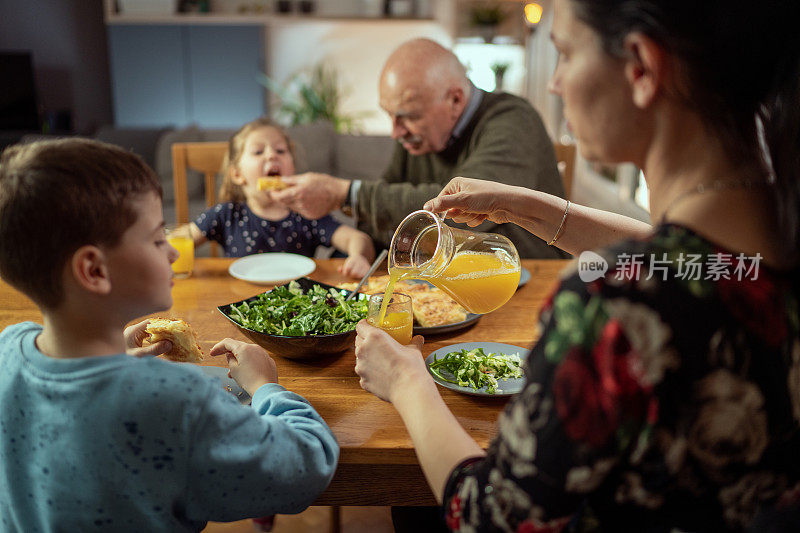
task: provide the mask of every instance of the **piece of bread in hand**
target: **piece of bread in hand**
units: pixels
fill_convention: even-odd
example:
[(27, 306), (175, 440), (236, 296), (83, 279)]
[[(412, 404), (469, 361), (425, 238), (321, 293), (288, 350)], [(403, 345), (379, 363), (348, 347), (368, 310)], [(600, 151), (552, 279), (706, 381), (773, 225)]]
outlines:
[(160, 318), (150, 318), (145, 330), (149, 335), (142, 345), (151, 345), (164, 340), (172, 342), (172, 349), (162, 355), (168, 359), (179, 362), (197, 362), (203, 360), (204, 355), (197, 342), (197, 335), (185, 321), (178, 319)]
[(289, 186), (279, 177), (259, 177), (257, 184), (257, 191), (278, 191), (286, 188)]

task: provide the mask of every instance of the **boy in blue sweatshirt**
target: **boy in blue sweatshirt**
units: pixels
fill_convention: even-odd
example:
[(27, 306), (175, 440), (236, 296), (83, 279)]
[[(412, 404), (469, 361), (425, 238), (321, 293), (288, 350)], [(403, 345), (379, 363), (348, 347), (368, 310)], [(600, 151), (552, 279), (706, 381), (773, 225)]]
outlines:
[(327, 487), (336, 467), (339, 448), (329, 428), (306, 400), (277, 384), (276, 365), (262, 348), (227, 338), (212, 348), (212, 355), (226, 354), (232, 376), (252, 397), (252, 407), (245, 407), (192, 365), (130, 355), (165, 353), (170, 347), (167, 341), (142, 349), (140, 340), (144, 322), (123, 330), (132, 319), (171, 307), (172, 264), (178, 253), (165, 240), (159, 179), (138, 156), (113, 146), (84, 139), (69, 139), (9, 147), (0, 158), (0, 277), (32, 299), (42, 311), (44, 326), (24, 321), (0, 332), (0, 531), (200, 531), (209, 520), (224, 521), (303, 510)]

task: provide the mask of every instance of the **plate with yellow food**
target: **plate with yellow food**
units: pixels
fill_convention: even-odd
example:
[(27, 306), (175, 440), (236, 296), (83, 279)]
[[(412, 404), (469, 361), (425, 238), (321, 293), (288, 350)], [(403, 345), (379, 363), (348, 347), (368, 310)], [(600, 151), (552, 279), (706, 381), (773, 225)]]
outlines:
[[(413, 280), (404, 280), (396, 283), (393, 291), (409, 295), (412, 300), (412, 310), (414, 317), (414, 323), (413, 330), (414, 334), (431, 335), (453, 332), (470, 326), (478, 321), (482, 315), (469, 312), (444, 292), (425, 281)], [(388, 275), (370, 277), (367, 283), (362, 287), (361, 292), (368, 294), (384, 293), (389, 279)], [(339, 285), (338, 287), (353, 291), (357, 283)]]

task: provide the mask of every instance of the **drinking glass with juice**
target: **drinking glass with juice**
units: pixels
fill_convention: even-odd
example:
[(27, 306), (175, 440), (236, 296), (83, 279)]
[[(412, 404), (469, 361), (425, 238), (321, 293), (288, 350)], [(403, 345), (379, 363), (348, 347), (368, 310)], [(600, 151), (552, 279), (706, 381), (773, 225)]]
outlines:
[(178, 251), (179, 255), (176, 261), (172, 265), (174, 276), (178, 278), (185, 278), (189, 276), (193, 270), (194, 258), (194, 242), (191, 236), (188, 224), (181, 226), (167, 226), (165, 230), (167, 241)]
[[(368, 323), (385, 331), (401, 344), (406, 345), (411, 343), (413, 332), (413, 325), (412, 302), (410, 296), (400, 293), (394, 293), (387, 301), (382, 294), (370, 295), (367, 318)], [(388, 302), (386, 306), (383, 306), (384, 300)]]
[(469, 231), (447, 226), (441, 217), (426, 211), (416, 211), (407, 216), (396, 229), (390, 246), (389, 261), (390, 280), (385, 294), (390, 296), (395, 283), (402, 279), (420, 279), (428, 281), (448, 294), (470, 312), (478, 314), (487, 313), (498, 308), (507, 302), (515, 292), (521, 275), (521, 265), (518, 253), (512, 242), (502, 235)]

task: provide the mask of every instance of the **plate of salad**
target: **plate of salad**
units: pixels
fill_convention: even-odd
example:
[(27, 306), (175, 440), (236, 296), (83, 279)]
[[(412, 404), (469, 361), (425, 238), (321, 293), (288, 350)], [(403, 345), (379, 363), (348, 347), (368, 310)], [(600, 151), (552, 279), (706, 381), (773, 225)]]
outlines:
[(518, 346), (492, 342), (467, 342), (447, 346), (436, 350), (427, 356), (425, 360), (429, 373), (440, 386), (462, 393), (480, 396), (510, 396), (521, 391), (525, 384), (521, 362), (528, 350)]
[(243, 334), (272, 353), (289, 358), (301, 359), (342, 351), (354, 345), (356, 324), (367, 315), (368, 296), (361, 294), (346, 302), (349, 291), (306, 278), (301, 278), (241, 301), (217, 307), (221, 314), (240, 329)]

